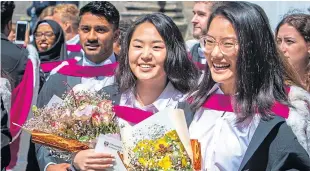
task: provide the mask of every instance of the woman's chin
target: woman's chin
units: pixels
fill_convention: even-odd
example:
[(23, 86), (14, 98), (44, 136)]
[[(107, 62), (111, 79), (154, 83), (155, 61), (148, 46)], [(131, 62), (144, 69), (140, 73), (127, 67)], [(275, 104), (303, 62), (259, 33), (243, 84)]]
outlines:
[(38, 48), (39, 52), (44, 52), (48, 50), (48, 48), (39, 48), (39, 50)]

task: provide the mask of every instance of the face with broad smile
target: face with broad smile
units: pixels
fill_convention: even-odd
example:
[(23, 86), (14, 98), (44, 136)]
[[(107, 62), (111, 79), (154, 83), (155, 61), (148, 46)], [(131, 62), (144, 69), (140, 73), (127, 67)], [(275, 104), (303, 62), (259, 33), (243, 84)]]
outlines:
[(39, 25), (34, 35), (35, 37), (35, 42), (39, 52), (43, 52), (48, 50), (49, 49), (54, 45), (56, 38), (56, 37), (50, 25), (46, 24), (43, 24)]
[(218, 83), (230, 85), (234, 85), (235, 80), (236, 76), (236, 64), (238, 53), (238, 43), (236, 33), (231, 22), (222, 16), (216, 16), (212, 21), (209, 28), (207, 35), (204, 39), (205, 54), (207, 59), (208, 65), (210, 69), (213, 80)]
[(129, 63), (131, 70), (136, 77), (139, 81), (152, 80), (162, 80), (167, 78), (166, 74), (164, 70), (164, 65), (166, 58), (167, 52), (165, 43), (163, 39), (159, 33), (154, 25), (148, 22), (146, 22), (137, 26), (133, 34), (130, 42), (128, 55), (129, 57)]

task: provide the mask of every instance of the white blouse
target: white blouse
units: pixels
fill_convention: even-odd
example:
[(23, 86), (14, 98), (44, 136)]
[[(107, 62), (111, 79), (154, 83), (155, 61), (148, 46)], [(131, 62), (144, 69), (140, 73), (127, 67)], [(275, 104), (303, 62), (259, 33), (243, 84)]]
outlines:
[[(142, 110), (151, 112), (156, 113), (161, 110), (167, 108), (176, 108), (178, 104), (178, 102), (183, 100), (185, 96), (181, 92), (174, 88), (174, 86), (169, 82), (162, 93), (160, 95), (153, 103), (146, 106), (141, 106), (137, 100), (136, 99), (132, 89), (128, 90), (121, 95), (120, 104), (118, 105), (123, 106), (125, 106), (140, 109)], [(118, 120), (123, 141), (126, 142), (126, 139), (132, 138), (127, 136), (131, 136), (132, 128), (133, 124), (126, 121), (120, 118)]]
[[(254, 117), (246, 119), (243, 123), (236, 123), (237, 118), (235, 113), (229, 112), (212, 110), (201, 107), (196, 113), (191, 124), (189, 128), (190, 136), (191, 139), (197, 139), (201, 143), (202, 165), (203, 170), (218, 171), (227, 171), (238, 170), (243, 159), (245, 153), (256, 129), (259, 123), (260, 119), (260, 115), (255, 115)], [(216, 84), (209, 93), (224, 94), (221, 90), (218, 83)]]

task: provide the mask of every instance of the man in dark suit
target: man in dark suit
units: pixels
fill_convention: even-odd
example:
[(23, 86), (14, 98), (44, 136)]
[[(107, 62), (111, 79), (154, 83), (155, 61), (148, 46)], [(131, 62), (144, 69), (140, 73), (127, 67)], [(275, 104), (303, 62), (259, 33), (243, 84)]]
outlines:
[(12, 27), (12, 16), (14, 11), (15, 5), (13, 1), (1, 1), (1, 55), (1, 66), (4, 71), (11, 75), (14, 79), (14, 81), (12, 89), (14, 89), (21, 81), (24, 74), (25, 68), (26, 66), (28, 53), (26, 49), (20, 47), (14, 44), (7, 39)]

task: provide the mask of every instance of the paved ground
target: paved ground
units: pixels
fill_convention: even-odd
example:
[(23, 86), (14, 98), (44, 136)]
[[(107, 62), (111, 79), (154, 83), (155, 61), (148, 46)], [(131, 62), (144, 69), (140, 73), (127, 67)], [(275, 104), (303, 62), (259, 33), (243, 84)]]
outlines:
[(13, 18), (13, 22), (16, 22), (18, 20), (29, 20), (30, 18), (27, 14), (26, 12), (27, 8), (31, 6), (32, 2), (30, 1), (15, 1), (15, 6), (16, 6), (14, 11)]

